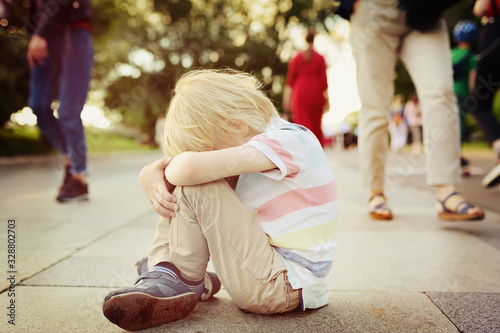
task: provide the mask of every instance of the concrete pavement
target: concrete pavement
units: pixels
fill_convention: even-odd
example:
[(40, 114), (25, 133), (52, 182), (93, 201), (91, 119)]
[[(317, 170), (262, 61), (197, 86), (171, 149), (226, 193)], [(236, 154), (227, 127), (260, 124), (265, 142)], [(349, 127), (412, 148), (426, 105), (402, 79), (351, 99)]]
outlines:
[[(144, 332), (287, 332), (500, 332), (500, 190), (482, 190), (478, 184), (491, 163), (490, 156), (474, 156), (472, 177), (462, 184), (462, 191), (470, 194), (471, 201), (488, 203), (487, 220), (477, 223), (454, 223), (438, 221), (434, 210), (435, 198), (433, 190), (425, 185), (421, 157), (408, 154), (390, 155), (387, 194), (396, 219), (389, 223), (371, 221), (367, 213), (367, 194), (361, 184), (357, 163), (356, 151), (343, 151), (337, 148), (328, 148), (327, 152), (337, 179), (340, 206), (339, 227), (339, 247), (333, 268), (330, 305), (319, 310), (271, 316), (246, 314), (236, 308), (223, 288), (211, 301), (200, 303), (191, 317)], [(157, 218), (138, 185), (138, 173), (143, 166), (161, 156), (156, 153), (91, 157), (90, 202), (80, 204), (60, 205), (54, 199), (63, 172), (54, 158), (17, 160), (0, 160), (0, 217), (2, 221), (0, 233), (0, 284), (1, 332), (123, 332), (102, 316), (102, 300), (109, 291), (131, 285), (136, 275), (134, 263), (146, 254), (152, 239)], [(9, 262), (9, 243), (13, 242), (10, 230), (15, 232), (15, 262)]]

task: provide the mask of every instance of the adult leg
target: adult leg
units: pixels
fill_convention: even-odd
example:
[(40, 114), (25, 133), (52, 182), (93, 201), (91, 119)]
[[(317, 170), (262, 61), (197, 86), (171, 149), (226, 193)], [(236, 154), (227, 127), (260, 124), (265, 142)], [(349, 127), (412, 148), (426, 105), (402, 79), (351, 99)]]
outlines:
[(422, 109), (424, 136), (424, 142), (427, 159), (427, 177), (429, 185), (452, 184), (458, 184), (460, 177), (459, 159), (460, 155), (459, 146), (459, 121), (457, 100), (453, 90), (452, 69), (449, 47), (449, 38), (443, 21), (440, 28), (428, 33), (413, 31), (406, 36), (402, 45), (401, 57), (414, 82)]
[(65, 180), (57, 197), (57, 201), (64, 202), (87, 200), (88, 196), (88, 187), (86, 179), (87, 171), (86, 155), (87, 151), (83, 126), (81, 118), (81, 113), (87, 96), (93, 60), (93, 50), (90, 32), (83, 29), (72, 29), (64, 32), (64, 42), (62, 54), (61, 79), (59, 90), (60, 107), (58, 111), (59, 115), (59, 123), (65, 139), (70, 164), (66, 169)]
[(71, 37), (66, 43), (62, 59), (62, 67), (59, 97), (61, 104), (59, 110), (59, 119), (66, 141), (71, 163), (71, 174), (83, 174), (87, 173), (86, 155), (87, 151), (83, 126), (81, 118), (81, 114), (87, 97), (93, 61), (93, 49), (90, 31), (82, 29), (74, 29), (69, 32)]
[(303, 89), (299, 86), (298, 88), (293, 91), (292, 100), (292, 104), (293, 122), (297, 124), (305, 127), (312, 131), (323, 146), (323, 134), (321, 128), (321, 119), (318, 120), (317, 114), (315, 114), (319, 109), (311, 103), (308, 95), (303, 92), (299, 92), (298, 89)]
[(69, 172), (71, 163), (67, 146), (67, 141), (59, 119), (54, 116), (54, 112), (52, 108), (52, 104), (56, 96), (59, 86), (62, 62), (63, 42), (62, 38), (55, 36), (48, 37), (48, 44), (49, 54), (44, 60), (44, 64), (37, 64), (31, 69), (30, 76), (30, 95), (28, 104), (32, 109), (37, 118), (38, 125), (44, 136), (48, 139), (51, 144), (64, 158), (65, 172), (63, 182), (59, 189), (57, 200), (62, 202), (67, 184), (71, 181), (71, 176)]
[(461, 167), (462, 177), (469, 177), (470, 175), (469, 166), (469, 162), (462, 153), (462, 146), (466, 139), (466, 120), (468, 112), (466, 101), (468, 96), (463, 96), (457, 95), (459, 115), (460, 127), (460, 149), (461, 153), (460, 162)]
[(473, 112), (472, 113), (481, 129), (484, 133), (491, 146), (495, 140), (500, 140), (500, 127), (499, 122), (492, 111), (494, 97), (500, 86), (500, 22), (494, 22), (496, 23), (485, 25), (480, 45), (477, 64), (474, 99), (471, 101), (470, 106)]
[[(427, 180), (430, 186), (438, 186), (438, 198), (443, 206), (438, 208), (445, 213), (449, 211), (462, 214), (456, 214), (456, 219), (474, 219), (484, 215), (478, 207), (459, 207), (464, 200), (460, 194), (449, 195), (456, 192), (456, 185), (461, 182), (460, 167), (459, 121), (457, 100), (453, 90), (452, 69), (449, 40), (444, 19), (438, 28), (431, 32), (423, 33), (414, 30), (405, 37), (401, 50), (401, 57), (412, 78), (416, 88), (422, 108), (424, 135), (424, 143), (426, 156)], [(455, 218), (452, 212), (451, 217)]]
[(472, 101), (474, 105), (470, 105), (473, 109), (472, 113), (492, 148), (497, 155), (497, 164), (483, 179), (481, 184), (485, 187), (492, 187), (500, 183), (500, 125), (498, 120), (493, 113), (493, 102), (495, 94), (500, 86), (500, 65), (498, 60), (500, 56), (500, 21), (497, 20), (493, 23), (487, 24), (484, 28), (479, 50), (476, 77), (474, 98)]
[(314, 110), (311, 110), (313, 114), (311, 115), (312, 119), (311, 121), (312, 125), (311, 131), (314, 133), (321, 145), (322, 146), (324, 146), (324, 135), (322, 129), (322, 123), (323, 111), (322, 107), (315, 107)]
[(30, 71), (30, 92), (28, 104), (37, 117), (38, 126), (43, 134), (57, 151), (64, 156), (68, 155), (65, 138), (58, 119), (54, 116), (54, 112), (51, 105), (56, 96), (56, 93), (59, 82), (60, 66), (61, 58), (60, 58), (62, 43), (56, 38), (51, 38), (48, 40), (49, 54), (42, 65), (37, 63)]
[(360, 166), (363, 181), (369, 188), (372, 195), (369, 208), (373, 219), (380, 215), (380, 219), (392, 219), (392, 214), (385, 204), (385, 199), (383, 195), (386, 157), (388, 142), (389, 109), (394, 90), (393, 78), (395, 65), (397, 58), (396, 50), (399, 43), (399, 35), (404, 27), (404, 18), (396, 8), (396, 2), (389, 6), (380, 5), (373, 1), (362, 1), (357, 10), (351, 19), (351, 34), (350, 38), (357, 69), (357, 85), (362, 107), (360, 113), (358, 146)]
[(422, 126), (413, 126), (411, 127), (412, 141), (412, 146), (414, 151), (419, 152), (421, 151), (422, 137)]

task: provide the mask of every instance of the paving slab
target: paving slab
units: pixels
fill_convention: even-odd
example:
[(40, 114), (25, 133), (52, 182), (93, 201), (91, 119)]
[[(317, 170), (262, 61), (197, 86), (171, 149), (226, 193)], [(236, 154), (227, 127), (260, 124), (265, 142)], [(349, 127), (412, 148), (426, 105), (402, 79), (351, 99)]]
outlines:
[[(0, 203), (0, 218), (4, 221), (16, 219), (16, 254), (17, 282), (22, 281), (76, 253), (116, 230), (132, 222), (136, 222), (152, 211), (138, 183), (138, 174), (143, 166), (157, 158), (157, 153), (148, 155), (114, 156), (107, 158), (92, 158), (93, 171), (90, 178), (91, 201), (82, 203), (62, 205), (55, 201), (55, 193), (63, 175), (63, 171), (58, 160), (50, 157), (46, 159), (35, 159), (33, 163), (29, 162), (8, 164), (0, 163), (0, 188), (8, 188), (8, 194), (2, 197)], [(0, 232), (0, 251), (7, 253), (7, 230), (3, 228)], [(1, 273), (0, 290), (4, 289), (9, 285)], [(0, 260), (0, 267), (7, 267), (7, 256), (1, 255)]]
[(336, 262), (333, 268), (332, 283), (334, 288), (342, 290), (388, 290), (421, 291), (468, 292), (499, 292), (500, 284), (492, 278), (500, 273), (498, 267), (492, 270), (480, 265), (441, 264), (437, 263), (425, 265), (417, 265), (413, 263), (379, 262), (358, 262), (354, 263), (342, 262)]
[[(144, 332), (284, 332), (294, 331), (317, 332), (453, 332), (497, 328), (489, 315), (498, 317), (500, 286), (500, 209), (487, 210), (487, 219), (479, 223), (444, 223), (436, 220), (434, 190), (425, 185), (425, 176), (419, 160), (407, 162), (399, 156), (390, 156), (387, 195), (396, 217), (391, 223), (375, 222), (369, 219), (367, 212), (368, 194), (362, 185), (357, 167), (357, 152), (328, 149), (327, 154), (336, 176), (339, 198), (339, 246), (333, 266), (329, 305), (319, 310), (268, 316), (246, 314), (235, 307), (224, 287), (213, 301), (200, 303), (190, 318)], [(143, 195), (137, 180), (140, 168), (159, 157), (158, 153), (124, 156), (92, 157), (91, 202), (79, 205), (59, 205), (54, 200), (54, 184), (62, 178), (62, 169), (56, 160), (43, 160), (33, 163), (14, 165), (0, 163), (0, 188), (9, 188), (9, 196), (0, 198), (0, 219), (16, 218), (18, 222), (18, 270), (15, 301), (17, 305), (16, 326), (8, 325), (5, 317), (0, 323), (0, 332), (124, 332), (102, 316), (102, 300), (109, 291), (130, 286), (137, 276), (134, 263), (146, 255), (152, 239), (158, 218)], [(6, 277), (6, 256), (0, 255), (0, 291), (9, 285)], [(6, 254), (7, 234), (0, 229), (0, 251)], [(0, 294), (0, 306), (5, 309), (11, 298), (6, 290)], [(477, 190), (477, 200), (488, 193)]]
[(112, 233), (108, 234), (77, 252), (73, 257), (102, 258), (125, 258), (130, 259), (135, 257), (136, 261), (143, 257), (147, 256), (150, 245), (152, 243), (155, 232), (155, 222), (153, 219), (148, 228), (132, 226), (127, 226), (119, 229)]
[[(193, 314), (188, 318), (162, 326), (142, 331), (147, 332), (282, 332), (302, 331), (307, 332), (457, 332), (456, 327), (437, 309), (429, 298), (422, 293), (368, 292), (331, 292), (331, 304), (318, 310), (304, 312), (300, 311), (279, 315), (258, 315), (245, 313), (237, 308), (224, 290), (211, 300), (199, 303)], [(0, 326), (2, 332), (118, 332), (125, 332), (109, 322), (102, 314), (102, 300), (111, 289), (106, 288), (44, 287), (20, 286), (17, 302), (19, 314), (16, 319), (16, 326), (9, 325), (3, 321)], [(5, 304), (5, 293), (0, 298), (0, 303)]]
[(25, 281), (20, 285), (41, 286), (64, 286), (87, 287), (91, 288), (96, 287), (111, 287), (118, 288), (132, 286), (138, 275), (134, 265), (134, 260), (129, 258), (98, 258), (70, 257), (65, 260), (60, 262)]
[[(107, 293), (113, 289), (65, 287), (38, 287), (18, 286), (16, 296), (16, 314), (15, 327), (2, 318), (0, 325), (0, 332), (34, 333), (45, 332), (55, 333), (62, 332), (66, 333), (81, 332), (124, 332), (116, 326), (110, 324), (102, 314), (102, 301)], [(4, 292), (0, 297), (0, 301), (2, 305), (7, 303), (7, 296)]]
[(500, 280), (490, 278), (494, 276), (500, 276), (500, 256), (497, 249), (475, 237), (459, 232), (411, 230), (345, 230), (339, 233), (339, 248), (333, 266), (332, 284), (336, 289), (347, 290), (400, 290), (423, 291), (451, 291), (500, 292)]
[(432, 300), (443, 312), (462, 332), (475, 333), (496, 333), (500, 332), (500, 293), (493, 294), (477, 293), (443, 293), (431, 292), (427, 294)]

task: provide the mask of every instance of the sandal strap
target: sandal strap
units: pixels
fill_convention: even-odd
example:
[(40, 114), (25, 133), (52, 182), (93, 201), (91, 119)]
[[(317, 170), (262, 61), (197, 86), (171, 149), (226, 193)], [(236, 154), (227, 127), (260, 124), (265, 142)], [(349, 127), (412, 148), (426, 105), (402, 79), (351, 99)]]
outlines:
[(370, 209), (370, 210), (368, 211), (372, 213), (382, 209), (384, 209), (390, 212), (391, 211), (389, 207), (386, 202), (385, 202), (378, 204)]
[[(460, 214), (466, 214), (467, 210), (474, 207), (473, 205), (466, 201), (462, 201), (457, 205), (455, 211), (453, 212)], [(463, 208), (459, 210), (459, 207), (462, 206), (463, 204)]]
[(455, 191), (451, 193), (445, 197), (442, 201), (438, 200), (439, 201), (443, 204), (445, 204), (447, 200), (453, 196), (460, 194), (456, 191)]
[[(476, 207), (467, 201), (465, 200), (458, 203), (452, 213), (461, 214), (465, 214), (468, 212), (466, 211), (470, 209)], [(445, 204), (447, 200), (451, 197), (459, 194), (458, 192), (454, 191), (447, 196), (442, 201), (438, 199), (438, 201), (441, 205), (443, 209), (443, 212), (448, 213), (453, 211), (451, 209), (446, 208)]]
[(446, 208), (445, 204), (447, 200), (453, 196), (458, 195), (458, 193), (456, 190), (445, 197), (442, 201), (438, 199), (438, 201), (441, 205), (443, 209), (443, 212), (450, 212), (452, 211), (447, 208)]
[(373, 195), (369, 198), (368, 202), (371, 202), (375, 197), (379, 197), (379, 196), (383, 198), (385, 201), (386, 199), (386, 198), (384, 194), (385, 193), (377, 193)]

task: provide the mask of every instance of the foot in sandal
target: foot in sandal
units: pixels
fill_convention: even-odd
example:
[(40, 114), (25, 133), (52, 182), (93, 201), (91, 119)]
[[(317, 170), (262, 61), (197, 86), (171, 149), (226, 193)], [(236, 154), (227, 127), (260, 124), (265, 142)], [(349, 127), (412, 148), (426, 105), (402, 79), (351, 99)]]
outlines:
[(369, 200), (369, 214), (372, 219), (382, 221), (389, 221), (393, 219), (392, 213), (386, 202), (386, 199), (383, 193), (374, 193)]
[(455, 191), (453, 191), (440, 200), (438, 197), (438, 202), (436, 205), (438, 212), (438, 219), (446, 221), (476, 221), (483, 220), (485, 215), (482, 209), (466, 201), (462, 195)]

